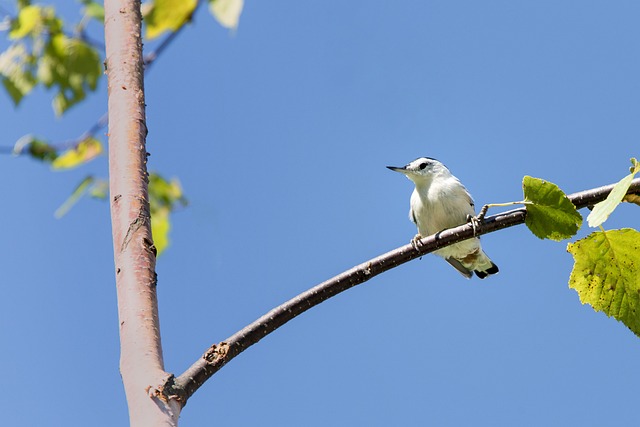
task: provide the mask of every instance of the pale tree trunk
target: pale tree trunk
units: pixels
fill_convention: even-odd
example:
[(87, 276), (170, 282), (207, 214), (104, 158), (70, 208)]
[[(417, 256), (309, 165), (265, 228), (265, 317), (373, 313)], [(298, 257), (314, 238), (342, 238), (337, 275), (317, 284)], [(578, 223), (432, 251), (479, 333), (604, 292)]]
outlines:
[(105, 14), (106, 70), (108, 81), (110, 196), (121, 347), (120, 369), (127, 399), (131, 426), (176, 426), (181, 406), (174, 399), (165, 399), (158, 389), (170, 375), (164, 370), (157, 307), (155, 261), (156, 254), (151, 237), (145, 139), (146, 135), (141, 26), (140, 0), (105, 0)]

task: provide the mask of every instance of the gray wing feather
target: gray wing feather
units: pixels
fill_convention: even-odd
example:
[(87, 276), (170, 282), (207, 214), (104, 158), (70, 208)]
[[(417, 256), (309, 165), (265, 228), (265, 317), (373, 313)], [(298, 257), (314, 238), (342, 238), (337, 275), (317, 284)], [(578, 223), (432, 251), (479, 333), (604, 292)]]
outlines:
[(450, 257), (444, 259), (464, 276), (467, 278), (471, 278), (473, 274), (472, 271), (466, 268), (456, 259)]
[(417, 226), (417, 220), (414, 213), (413, 209), (410, 209), (409, 216), (410, 220)]

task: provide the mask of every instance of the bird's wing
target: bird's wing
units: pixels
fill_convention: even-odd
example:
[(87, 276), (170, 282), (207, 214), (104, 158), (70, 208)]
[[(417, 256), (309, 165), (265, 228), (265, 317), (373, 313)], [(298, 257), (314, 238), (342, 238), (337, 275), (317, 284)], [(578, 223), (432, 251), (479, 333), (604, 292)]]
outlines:
[(409, 218), (416, 226), (418, 225), (417, 220), (415, 214), (415, 213), (411, 207), (409, 213)]
[(466, 188), (463, 185), (463, 187), (465, 190), (466, 196), (470, 205), (474, 211), (475, 213), (475, 205), (474, 201), (472, 197)]
[(450, 257), (444, 259), (464, 276), (467, 278), (471, 278), (473, 274), (472, 271), (464, 267), (461, 263), (461, 262), (454, 258)]

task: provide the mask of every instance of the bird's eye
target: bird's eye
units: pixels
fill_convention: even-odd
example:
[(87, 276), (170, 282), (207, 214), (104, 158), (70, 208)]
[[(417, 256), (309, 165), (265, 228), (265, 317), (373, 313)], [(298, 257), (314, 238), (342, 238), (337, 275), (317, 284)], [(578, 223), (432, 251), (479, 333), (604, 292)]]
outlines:
[(419, 166), (419, 169), (422, 170), (426, 168), (427, 164), (425, 161), (423, 164), (422, 162)]

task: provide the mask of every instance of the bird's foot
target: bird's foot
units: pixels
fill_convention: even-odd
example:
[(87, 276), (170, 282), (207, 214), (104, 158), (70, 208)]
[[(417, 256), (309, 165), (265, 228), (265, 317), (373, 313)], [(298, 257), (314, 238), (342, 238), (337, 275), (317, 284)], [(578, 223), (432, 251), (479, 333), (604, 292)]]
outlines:
[(483, 220), (484, 216), (485, 213), (486, 215), (486, 209), (485, 211), (483, 207), (483, 211), (482, 211), (476, 216), (467, 215), (467, 222), (472, 224), (473, 231), (474, 237), (477, 233), (477, 227), (479, 227)]
[(421, 239), (424, 237), (419, 234), (416, 234), (411, 241), (411, 243), (412, 247), (416, 250), (419, 250), (419, 246), (420, 248), (422, 245)]

